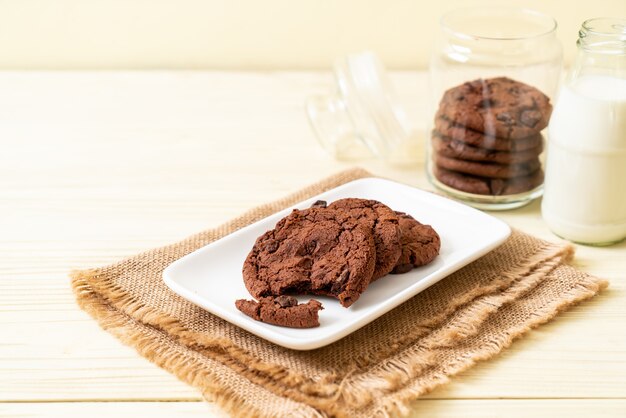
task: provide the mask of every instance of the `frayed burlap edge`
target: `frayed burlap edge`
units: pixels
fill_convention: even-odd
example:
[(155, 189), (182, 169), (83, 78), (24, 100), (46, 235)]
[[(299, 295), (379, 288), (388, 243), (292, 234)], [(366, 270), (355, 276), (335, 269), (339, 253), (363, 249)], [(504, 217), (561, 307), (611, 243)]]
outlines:
[[(461, 300), (450, 300), (450, 304), (455, 309), (447, 310), (431, 324), (426, 326), (429, 331), (412, 336), (411, 342), (419, 341), (419, 345), (407, 348), (411, 353), (392, 354), (389, 358), (376, 364), (365, 372), (355, 374), (345, 386), (346, 390), (342, 391), (343, 400), (346, 404), (356, 408), (361, 408), (375, 399), (386, 395), (392, 391), (399, 391), (428, 368), (435, 365), (437, 361), (435, 354), (438, 350), (457, 345), (461, 341), (477, 334), (487, 319), (497, 312), (499, 308), (522, 297), (526, 293), (534, 289), (541, 280), (564, 261), (572, 258), (573, 250), (572, 246), (556, 247), (548, 246), (529, 260), (533, 265), (528, 268), (517, 267), (510, 275), (513, 283), (508, 287), (498, 285), (486, 286), (490, 292), (476, 294), (472, 293), (464, 294)], [(444, 321), (450, 322), (442, 327)], [(421, 323), (417, 327), (425, 327)], [(522, 276), (525, 281), (519, 281)]]
[[(253, 399), (248, 399), (226, 385), (216, 384), (216, 374), (212, 367), (208, 367), (198, 359), (202, 356), (183, 344), (168, 343), (165, 350), (162, 342), (158, 337), (169, 339), (170, 335), (164, 331), (136, 320), (113, 307), (90, 286), (84, 276), (80, 277), (75, 276), (73, 280), (73, 289), (77, 297), (78, 305), (99, 323), (100, 327), (113, 335), (124, 343), (134, 348), (139, 354), (155, 364), (173, 374), (182, 381), (198, 389), (203, 397), (209, 401), (214, 402), (226, 411), (241, 417), (256, 417), (267, 416), (258, 409)], [(323, 415), (306, 405), (294, 403), (293, 407), (285, 411), (289, 416), (306, 418), (323, 417)]]
[[(102, 288), (103, 284), (93, 279), (99, 276), (101, 269), (72, 272), (72, 284), (80, 306), (94, 317), (104, 329), (109, 330), (126, 343), (135, 347), (141, 354), (186, 382), (200, 389), (204, 396), (215, 400), (226, 410), (241, 416), (261, 416), (261, 412), (231, 391), (222, 386), (207, 384), (212, 378), (208, 370), (204, 379), (190, 378), (201, 373), (184, 358), (174, 367), (174, 360), (162, 358), (154, 353), (159, 349), (153, 343), (142, 338), (141, 332), (120, 331), (125, 321), (142, 322), (158, 329), (177, 339), (179, 343), (192, 350), (201, 347), (218, 350), (210, 352), (220, 362), (243, 374), (252, 381), (279, 394), (314, 406), (334, 415), (343, 416), (343, 411), (337, 408), (338, 399), (359, 409), (366, 407), (375, 396), (386, 396), (385, 407), (378, 413), (402, 412), (410, 400), (432, 389), (406, 390), (411, 380), (433, 365), (434, 356), (415, 355), (389, 359), (373, 367), (369, 367), (337, 382), (330, 375), (324, 381), (309, 382), (277, 365), (263, 363), (227, 340), (210, 338), (187, 330), (176, 320), (145, 306), (139, 306), (122, 291), (109, 283)], [(533, 288), (536, 281), (525, 282), (515, 295), (499, 296), (497, 287), (477, 295), (467, 297), (455, 306), (462, 306), (477, 298), (496, 297), (479, 303), (466, 313), (481, 319), (472, 325), (469, 321), (461, 321), (466, 327), (451, 327), (427, 349), (433, 350), (452, 344), (459, 339), (475, 334), (483, 321), (503, 304), (513, 300)], [(285, 207), (318, 193), (349, 181), (370, 176), (365, 170), (357, 169), (346, 171), (303, 189), (278, 201), (261, 206), (244, 214), (240, 217), (217, 228), (218, 234), (224, 235), (237, 229), (232, 227), (243, 222), (248, 224), (264, 217), (267, 208)], [(529, 261), (531, 270), (544, 262), (539, 272), (544, 274), (572, 255), (572, 248), (554, 245), (545, 248)], [(607, 284), (599, 280), (592, 292), (588, 286), (579, 292), (573, 302), (565, 303), (557, 310), (538, 319), (537, 325), (546, 322), (571, 305), (591, 297)], [(446, 375), (436, 386), (447, 381), (447, 377), (466, 369), (481, 359), (476, 359)], [(491, 357), (509, 345), (512, 340), (534, 326), (528, 326), (487, 357)], [(525, 272), (513, 270), (511, 281), (516, 282)], [(184, 245), (201, 233), (168, 247)], [(315, 411), (305, 407), (304, 416), (310, 416)], [(415, 340), (423, 335), (412, 335), (407, 340)], [(397, 396), (389, 396), (390, 391), (398, 391)], [(428, 335), (429, 326), (423, 328)], [(445, 320), (449, 313), (438, 320)], [(303, 392), (293, 391), (295, 387)]]
[[(448, 364), (444, 370), (436, 368), (421, 378), (419, 383), (408, 384), (405, 388), (395, 393), (393, 397), (379, 398), (380, 408), (375, 412), (381, 416), (388, 416), (394, 413), (407, 414), (409, 405), (419, 397), (428, 393), (440, 386), (450, 381), (452, 377), (472, 367), (478, 363), (492, 358), (507, 348), (516, 340), (521, 338), (531, 330), (551, 321), (561, 313), (588, 299), (593, 297), (609, 286), (608, 281), (595, 278), (587, 275), (583, 280), (577, 283), (559, 298), (551, 301), (534, 312), (531, 318), (499, 335), (480, 347), (469, 358), (460, 358), (455, 362)], [(429, 384), (420, 384), (425, 381)]]

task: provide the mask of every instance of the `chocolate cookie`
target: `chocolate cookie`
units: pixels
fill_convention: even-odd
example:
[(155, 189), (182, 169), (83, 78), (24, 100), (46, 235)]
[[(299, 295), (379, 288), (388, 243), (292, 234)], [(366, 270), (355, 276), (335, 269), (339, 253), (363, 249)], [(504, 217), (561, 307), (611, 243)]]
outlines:
[(445, 137), (473, 146), (492, 150), (516, 152), (535, 148), (543, 144), (543, 137), (539, 133), (523, 138), (509, 139), (490, 136), (455, 123), (443, 117), (438, 116), (435, 120), (435, 130)]
[(378, 201), (354, 198), (348, 198), (335, 201), (328, 205), (328, 209), (336, 210), (345, 216), (353, 218), (370, 230), (371, 230), (373, 235), (376, 249), (376, 262), (372, 280), (375, 280), (389, 273), (394, 267), (402, 252), (401, 245), (401, 233), (398, 218), (393, 210)]
[(507, 179), (495, 179), (475, 176), (459, 173), (435, 166), (433, 169), (433, 175), (442, 183), (457, 190), (469, 193), (485, 195), (507, 195), (525, 192), (534, 189), (542, 183), (544, 175), (542, 170), (540, 169), (529, 175)]
[(512, 152), (508, 151), (500, 151), (476, 147), (441, 135), (441, 134), (433, 130), (432, 137), (432, 143), (434, 151), (443, 156), (457, 159), (504, 164), (521, 163), (536, 159), (543, 150), (542, 144), (536, 147), (521, 151)]
[(449, 120), (489, 136), (512, 139), (527, 137), (537, 133), (547, 126), (552, 110), (549, 98), (539, 90), (526, 84), (504, 77), (475, 80), (450, 89), (445, 92), (439, 105), (439, 114)]
[(348, 307), (357, 300), (372, 278), (376, 257), (376, 249), (371, 228), (361, 224), (358, 220), (338, 210), (328, 208), (314, 207), (308, 209), (296, 210), (278, 222), (274, 229), (268, 231), (257, 239), (251, 251), (244, 262), (243, 275), (244, 282), (251, 295), (258, 299), (268, 296), (277, 296), (290, 293), (308, 293), (328, 295), (337, 298), (343, 306)]
[(258, 321), (280, 326), (296, 328), (310, 328), (319, 326), (319, 310), (323, 309), (322, 305), (319, 301), (311, 299), (307, 304), (298, 304), (296, 297), (283, 295), (276, 297), (263, 297), (259, 301), (239, 299), (234, 303), (240, 311)]
[(450, 158), (435, 154), (434, 159), (435, 164), (441, 168), (471, 175), (482, 177), (506, 179), (515, 177), (526, 176), (531, 174), (538, 170), (541, 166), (540, 162), (538, 158), (522, 163), (514, 164), (504, 164), (488, 163), (473, 161), (469, 161)]
[(402, 253), (391, 273), (396, 274), (406, 273), (415, 267), (423, 266), (429, 263), (439, 254), (440, 244), (440, 239), (438, 234), (431, 226), (422, 224), (406, 213), (396, 211), (402, 235), (401, 241), (402, 247)]

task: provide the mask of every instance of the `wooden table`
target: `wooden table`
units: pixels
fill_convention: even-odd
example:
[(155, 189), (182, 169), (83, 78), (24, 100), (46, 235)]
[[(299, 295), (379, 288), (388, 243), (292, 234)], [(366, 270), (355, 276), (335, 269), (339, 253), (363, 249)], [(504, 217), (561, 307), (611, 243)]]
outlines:
[[(333, 82), (329, 73), (117, 72), (0, 73), (0, 416), (108, 417), (113, 416), (225, 416), (216, 406), (201, 401), (199, 393), (136, 354), (107, 333), (75, 305), (67, 274), (72, 269), (106, 264), (145, 249), (166, 244), (222, 222), (255, 205), (284, 196), (295, 189), (351, 165), (334, 161), (318, 146), (305, 117), (303, 102), (308, 95), (327, 92)], [(569, 311), (551, 323), (532, 332), (494, 360), (480, 364), (414, 404), (415, 416), (442, 417), (485, 417), (626, 416), (626, 243), (607, 248), (577, 247), (576, 266), (611, 281), (611, 288), (600, 296)], [(427, 85), (425, 74), (397, 73), (392, 78), (413, 124), (422, 129), (426, 120)], [(494, 214), (513, 226), (546, 239), (557, 240), (541, 219), (539, 201), (521, 209)], [(429, 190), (422, 165), (401, 169), (373, 161), (361, 164), (369, 170)]]

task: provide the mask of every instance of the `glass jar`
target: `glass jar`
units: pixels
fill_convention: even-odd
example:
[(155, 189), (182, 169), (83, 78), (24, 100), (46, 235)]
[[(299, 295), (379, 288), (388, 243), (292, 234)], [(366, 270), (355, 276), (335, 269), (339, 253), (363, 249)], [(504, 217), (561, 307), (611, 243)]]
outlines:
[(403, 109), (399, 106), (390, 80), (383, 65), (374, 53), (366, 51), (346, 55), (336, 60), (333, 69), (335, 80), (335, 88), (330, 94), (309, 97), (306, 102), (307, 115), (316, 136), (323, 148), (336, 159), (355, 161), (375, 157), (396, 165), (414, 165), (418, 160), (417, 141)]
[(432, 184), (450, 195), (478, 208), (495, 210), (508, 209), (524, 205), (542, 194), (545, 131), (552, 109), (551, 100), (557, 89), (562, 65), (562, 48), (556, 37), (556, 22), (549, 16), (530, 10), (504, 7), (462, 9), (444, 15), (441, 20), (441, 28), (430, 64), (431, 90), (431, 126), (427, 150), (427, 174)]
[(558, 235), (576, 242), (597, 245), (605, 245), (626, 239), (626, 19), (601, 18), (584, 21), (579, 33), (577, 59), (572, 67), (560, 92), (549, 127), (550, 141), (549, 145), (544, 199), (542, 203), (542, 214), (549, 227)]

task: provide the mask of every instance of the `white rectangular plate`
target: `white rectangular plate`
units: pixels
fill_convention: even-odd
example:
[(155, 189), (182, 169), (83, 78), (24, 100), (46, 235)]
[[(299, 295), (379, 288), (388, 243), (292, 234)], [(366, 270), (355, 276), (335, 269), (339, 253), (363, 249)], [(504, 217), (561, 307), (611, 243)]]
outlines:
[[(218, 316), (260, 337), (285, 347), (300, 350), (310, 350), (332, 343), (365, 325), (457, 270), (485, 254), (505, 241), (510, 234), (509, 226), (496, 218), (452, 200), (402, 184), (378, 178), (367, 178), (350, 182), (318, 195), (239, 230), (176, 261), (166, 268), (163, 274), (164, 282), (177, 294)], [(432, 225), (441, 237), (440, 255), (430, 264), (403, 274), (386, 277), (374, 282), (350, 308), (344, 308), (333, 298), (312, 296), (323, 303), (324, 309), (320, 313), (320, 327), (305, 329), (284, 328), (255, 321), (235, 308), (235, 299), (252, 299), (244, 285), (242, 277), (242, 266), (257, 237), (275, 226), (278, 221), (296, 208), (304, 209), (320, 198), (329, 202), (348, 197), (352, 197), (378, 200), (396, 210), (408, 213), (423, 223)], [(309, 301), (309, 296), (298, 296), (300, 302)]]

